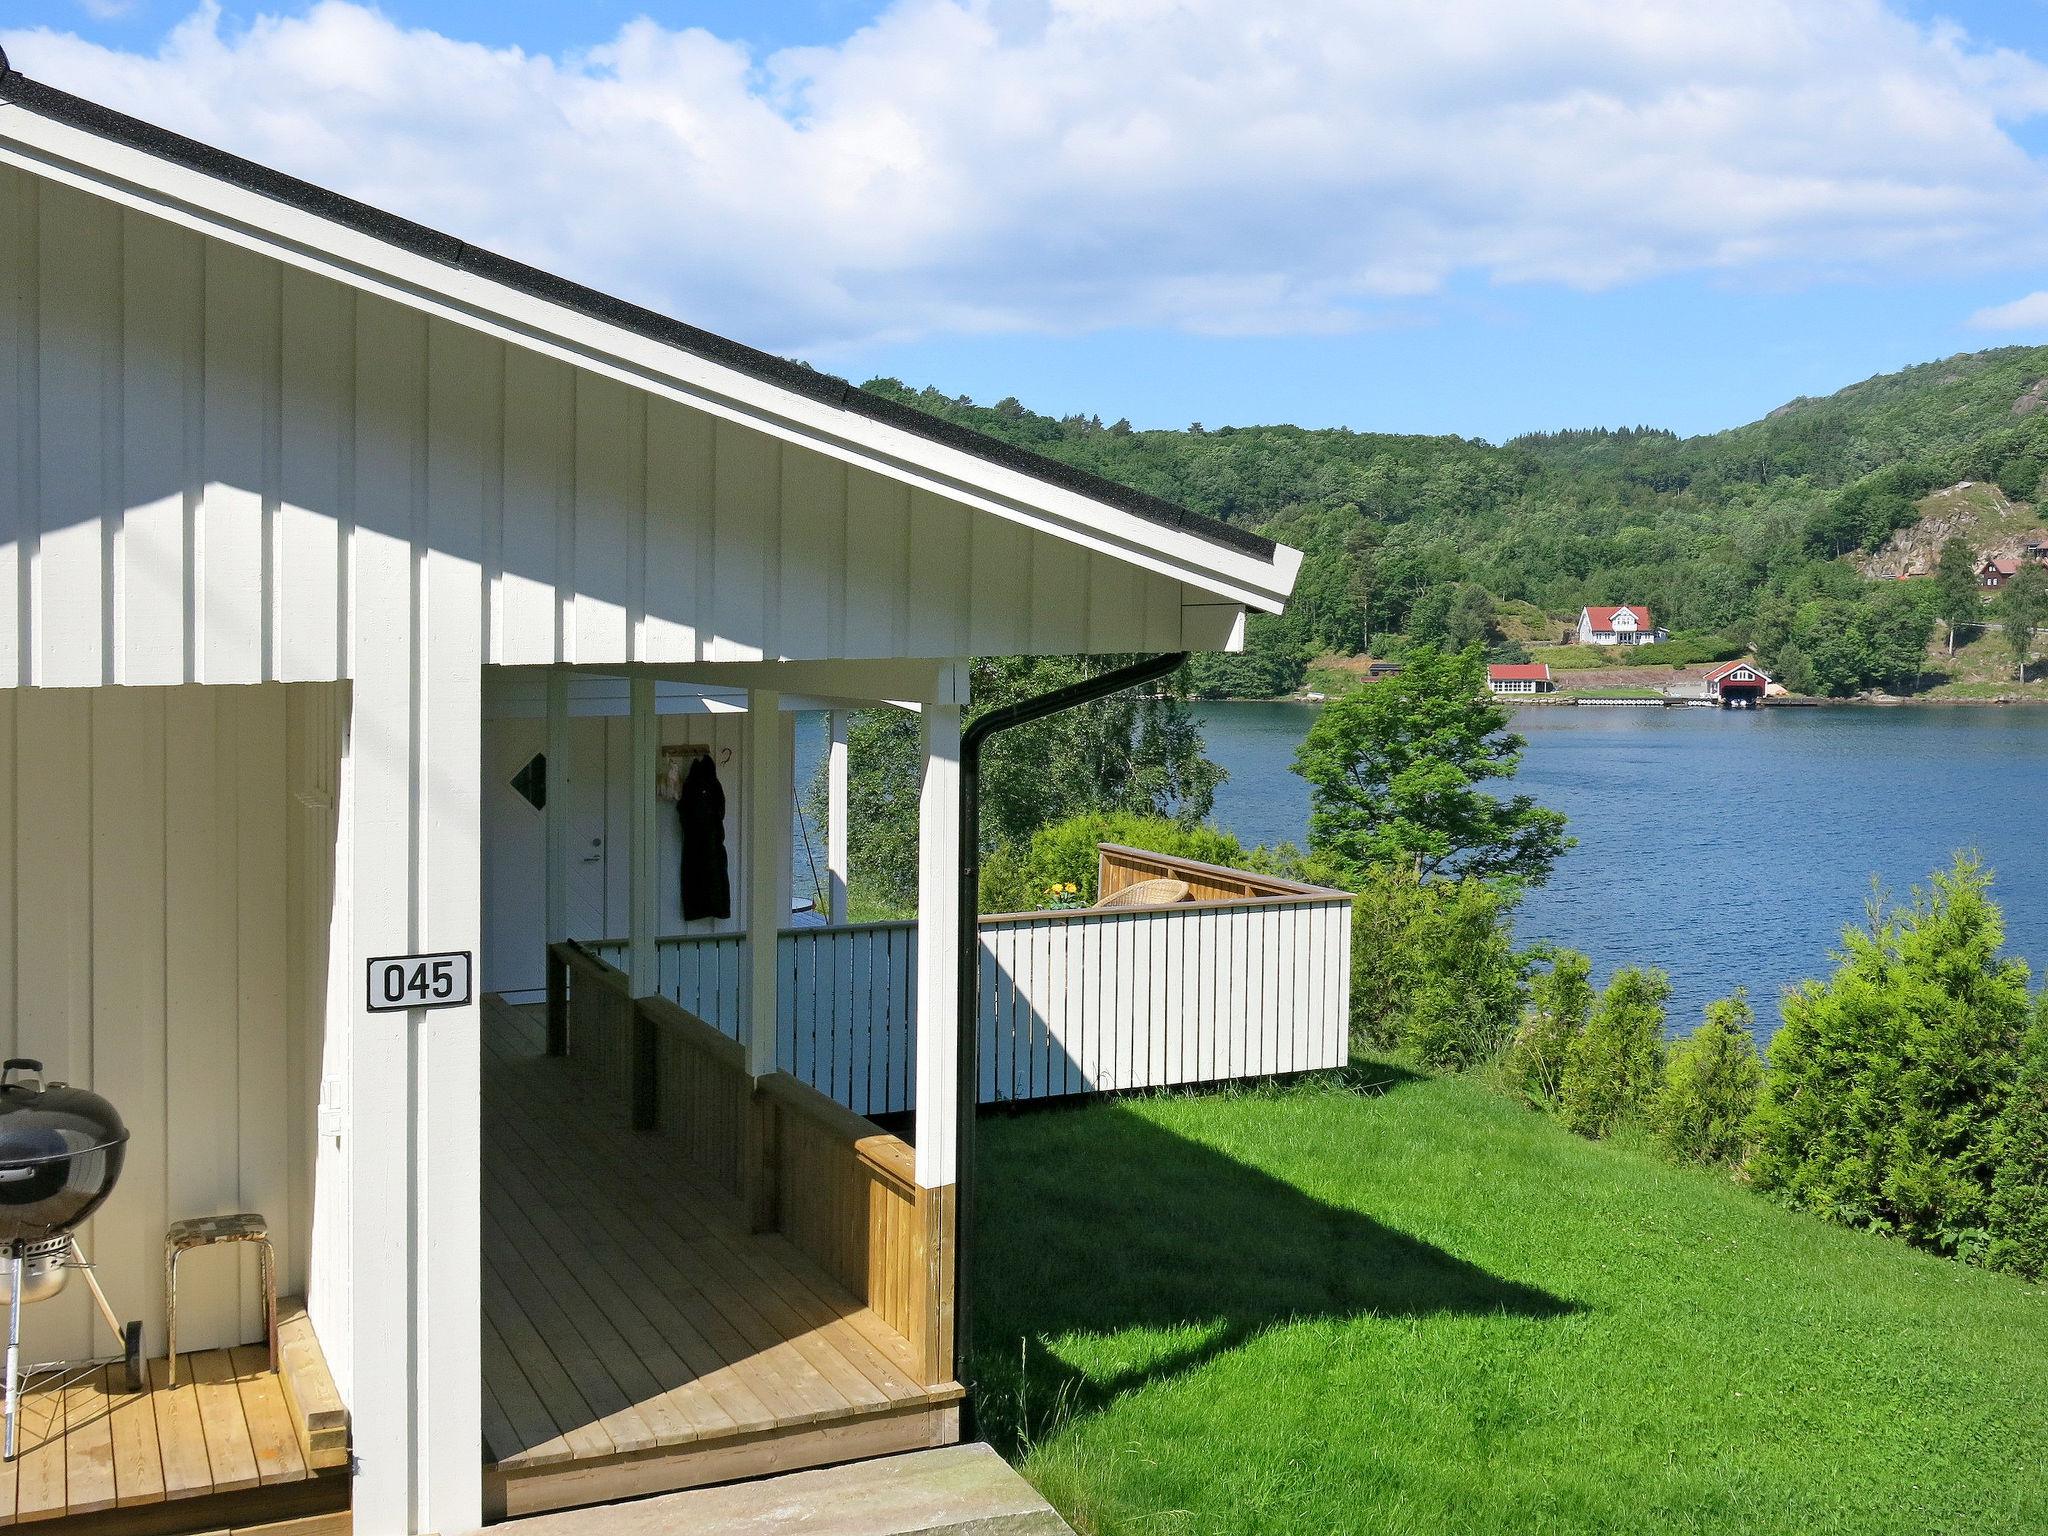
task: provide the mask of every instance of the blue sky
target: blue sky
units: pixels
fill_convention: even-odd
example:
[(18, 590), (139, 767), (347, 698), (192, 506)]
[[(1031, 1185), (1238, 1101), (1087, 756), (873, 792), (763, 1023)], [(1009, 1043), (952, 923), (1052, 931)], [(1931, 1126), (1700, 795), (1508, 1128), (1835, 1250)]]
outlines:
[(1277, 421), (1504, 438), (1524, 429), (1642, 422), (1708, 432), (1890, 368), (1984, 346), (2048, 341), (2048, 0), (1803, 0), (1651, 1), (1629, 8), (1560, 0), (1533, 31), (1518, 0), (1299, 0), (1295, 23), (1258, 25), (1216, 0), (789, 0), (785, 3), (458, 0), (200, 5), (196, 0), (10, 0), (0, 37), (23, 70), (822, 367), (1162, 426)]

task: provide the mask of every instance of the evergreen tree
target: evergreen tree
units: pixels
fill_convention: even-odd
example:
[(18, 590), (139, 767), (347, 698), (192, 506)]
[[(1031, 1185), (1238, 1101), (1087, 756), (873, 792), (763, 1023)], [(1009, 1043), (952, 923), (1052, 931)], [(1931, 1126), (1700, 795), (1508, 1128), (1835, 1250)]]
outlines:
[(1671, 1050), (1662, 1085), (1650, 1109), (1650, 1120), (1661, 1146), (1675, 1161), (1708, 1164), (1736, 1162), (1744, 1149), (1747, 1124), (1755, 1106), (1763, 1075), (1753, 1036), (1754, 1014), (1741, 988), (1731, 996), (1707, 1004), (1703, 1025)]
[(2037, 641), (2036, 630), (2048, 624), (2048, 568), (2031, 563), (2023, 565), (2005, 588), (2000, 601), (2001, 617), (2008, 646), (2016, 663), (2019, 682), (2024, 683)]
[(1759, 1187), (1846, 1224), (1896, 1230), (1921, 1246), (1978, 1256), (1986, 1240), (1999, 1119), (2017, 1073), (2019, 1043), (2033, 1011), (2025, 962), (2002, 955), (2003, 917), (1990, 895), (1991, 876), (1972, 855), (1961, 855), (1904, 909), (1873, 897), (1866, 926), (1845, 930), (1841, 962), (1827, 983), (1809, 981), (1785, 998), (1785, 1025), (1770, 1046), (1770, 1069), (1752, 1127), (1751, 1174)]
[(1668, 975), (1660, 969), (1621, 968), (1616, 972), (1594, 1006), (1585, 1026), (1569, 1043), (1559, 1087), (1558, 1112), (1566, 1126), (1586, 1136), (1604, 1137), (1641, 1114), (1657, 1091), (1663, 1063), (1663, 1024), (1671, 987)]
[(1954, 656), (1957, 627), (1978, 622), (1981, 617), (1982, 600), (1976, 572), (1977, 561), (1970, 544), (1960, 537), (1952, 537), (1942, 545), (1935, 573), (1938, 614), (1946, 629), (1948, 654)]
[(2048, 1276), (2048, 1006), (2044, 1009), (2025, 1041), (2021, 1071), (1999, 1122), (1999, 1159), (1994, 1177), (1990, 1210), (1991, 1247), (1986, 1261), (1992, 1266), (2032, 1277)]
[(1396, 866), (1370, 869), (1360, 883), (1354, 908), (1351, 1001), (1353, 1038), (1366, 1048), (1407, 1048), (1426, 1066), (1456, 1071), (1498, 1058), (1513, 1031), (1524, 997), (1521, 961), (1512, 949), (1507, 920), (1512, 896), (1477, 880), (1423, 881), (1410, 866)]
[(1594, 999), (1588, 955), (1565, 948), (1551, 954), (1549, 969), (1539, 972), (1530, 982), (1530, 1002), (1504, 1062), (1505, 1077), (1513, 1087), (1538, 1108), (1555, 1109), (1572, 1041), (1584, 1030)]

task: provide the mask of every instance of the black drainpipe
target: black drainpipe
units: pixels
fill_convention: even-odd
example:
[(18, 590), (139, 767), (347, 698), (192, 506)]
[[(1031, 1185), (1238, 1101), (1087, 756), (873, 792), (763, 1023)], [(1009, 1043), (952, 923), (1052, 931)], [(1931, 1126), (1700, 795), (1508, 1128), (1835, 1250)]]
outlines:
[[(959, 1066), (956, 1141), (954, 1358), (956, 1379), (965, 1384), (973, 1330), (971, 1275), (974, 1240), (975, 1129), (978, 1100), (979, 990), (979, 785), (982, 746), (993, 735), (1167, 676), (1187, 661), (1188, 652), (1153, 657), (986, 713), (972, 721), (963, 732), (960, 745), (962, 846), (957, 949), (959, 1008), (957, 1025)], [(970, 1422), (963, 1432), (971, 1435), (972, 1397), (965, 1405)]]

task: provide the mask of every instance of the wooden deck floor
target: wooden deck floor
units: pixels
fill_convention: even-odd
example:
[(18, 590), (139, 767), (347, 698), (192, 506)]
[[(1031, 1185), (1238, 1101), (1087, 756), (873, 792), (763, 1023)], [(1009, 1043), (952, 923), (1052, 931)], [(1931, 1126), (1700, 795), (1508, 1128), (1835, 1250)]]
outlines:
[(566, 1063), (543, 1055), (544, 1027), (535, 1012), (491, 999), (485, 1005), (483, 1213), (483, 1334), (487, 1504), (494, 1516), (524, 1514), (944, 1443), (957, 1437), (957, 1385), (928, 1390), (915, 1379), (908, 1342), (783, 1238), (748, 1234), (730, 1202), (697, 1182), (660, 1139), (631, 1133), (625, 1113)]
[(350, 1530), (346, 1426), (322, 1428), (322, 1410), (339, 1411), (335, 1390), (301, 1317), (292, 1326), (300, 1336), (286, 1353), (283, 1376), (271, 1374), (263, 1345), (180, 1355), (179, 1386), (168, 1388), (166, 1360), (150, 1361), (150, 1389), (128, 1394), (118, 1368), (99, 1368), (68, 1382), (36, 1377), (24, 1398), (18, 1458), (0, 1465), (0, 1526), (50, 1521), (54, 1531), (129, 1536), (198, 1531), (253, 1530), (287, 1520), (296, 1536), (337, 1536)]

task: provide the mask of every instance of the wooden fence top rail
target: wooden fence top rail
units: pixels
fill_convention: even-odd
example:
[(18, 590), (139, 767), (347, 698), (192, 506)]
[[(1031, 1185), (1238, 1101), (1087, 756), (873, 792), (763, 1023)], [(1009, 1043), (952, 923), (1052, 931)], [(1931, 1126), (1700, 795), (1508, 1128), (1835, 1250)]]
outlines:
[[(1353, 894), (1338, 889), (1301, 885), (1275, 894), (1194, 899), (1165, 906), (1125, 908), (1044, 909), (979, 914), (979, 927), (1033, 923), (1092, 922), (1140, 919), (1153, 916), (1234, 909), (1265, 910), (1352, 902)], [(915, 919), (779, 929), (778, 937), (818, 938), (822, 936), (916, 930)], [(655, 944), (668, 947), (725, 942), (742, 943), (747, 937), (742, 931), (711, 934), (670, 934), (658, 936)], [(624, 937), (607, 937), (575, 942), (592, 947), (623, 946), (630, 942)], [(617, 974), (624, 975), (600, 959), (593, 962)]]
[(603, 981), (621, 990), (629, 990), (629, 979), (624, 971), (605, 960), (594, 952), (593, 945), (622, 941), (599, 940), (586, 942), (573, 939), (550, 945), (550, 950), (556, 953), (571, 966), (592, 971)]
[(1211, 864), (1181, 857), (1155, 853), (1125, 845), (1105, 843), (1098, 845), (1098, 854), (1123, 863), (1174, 874), (1193, 874), (1264, 890), (1248, 890), (1248, 895), (1287, 895), (1350, 899), (1348, 892), (1271, 875)]
[(659, 1026), (679, 1036), (693, 1049), (729, 1069), (742, 1073), (748, 1070), (746, 1046), (664, 996), (651, 995), (634, 1000), (636, 1008)]
[(915, 1154), (908, 1144), (788, 1073), (779, 1070), (756, 1080), (759, 1091), (789, 1109), (808, 1117), (851, 1146), (860, 1158), (879, 1174), (907, 1191), (915, 1189)]

